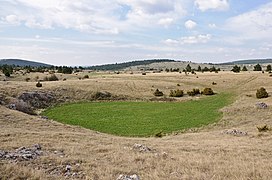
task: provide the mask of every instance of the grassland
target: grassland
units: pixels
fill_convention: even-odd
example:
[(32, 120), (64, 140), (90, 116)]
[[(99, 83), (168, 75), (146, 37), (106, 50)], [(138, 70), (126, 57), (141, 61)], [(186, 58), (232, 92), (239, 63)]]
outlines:
[(169, 133), (186, 129), (198, 127), (212, 123), (213, 123), (220, 119), (222, 113), (219, 112), (219, 109), (225, 106), (229, 102), (229, 95), (223, 94), (207, 97), (200, 100), (195, 100), (184, 102), (104, 102), (80, 103), (68, 104), (48, 109), (43, 114), (51, 118), (60, 122), (83, 127), (101, 132), (124, 136), (137, 136), (142, 137), (155, 135), (160, 132), (163, 133)]
[[(116, 179), (121, 174), (138, 174), (141, 179), (159, 180), (169, 179), (173, 180), (186, 179), (212, 179), (216, 180), (227, 179), (235, 179), (270, 180), (272, 176), (272, 158), (271, 154), (272, 144), (272, 132), (258, 132), (256, 127), (266, 124), (271, 127), (272, 86), (270, 77), (268, 73), (254, 72), (250, 71), (236, 74), (227, 71), (216, 73), (197, 73), (197, 75), (173, 73), (149, 73), (145, 76), (135, 73), (133, 75), (122, 73), (118, 75), (106, 73), (94, 75), (89, 74), (90, 79), (79, 80), (78, 75), (82, 78), (83, 74), (67, 76), (56, 74), (60, 79), (65, 77), (67, 81), (49, 82), (43, 82), (43, 88), (37, 88), (34, 81), (25, 82), (25, 76), (18, 75), (5, 81), (0, 81), (0, 99), (4, 96), (8, 101), (27, 91), (39, 91), (56, 93), (64, 100), (70, 101), (89, 100), (93, 91), (107, 91), (115, 95), (125, 95), (133, 100), (138, 99), (147, 100), (154, 97), (152, 93), (157, 88), (169, 95), (170, 90), (179, 88), (185, 91), (197, 88), (211, 87), (219, 95), (226, 93), (234, 94), (232, 103), (219, 110), (223, 113), (216, 123), (201, 127), (198, 131), (175, 134), (171, 134), (162, 138), (124, 137), (101, 133), (77, 126), (68, 125), (54, 121), (42, 119), (38, 116), (32, 116), (0, 106), (0, 150), (12, 151), (22, 146), (31, 146), (37, 143), (41, 145), (44, 154), (35, 160), (14, 162), (0, 159), (0, 179), (70, 179), (62, 173), (68, 163), (72, 166), (72, 173), (77, 171), (85, 173), (82, 179)], [(259, 100), (255, 98), (256, 89), (264, 86), (271, 97)], [(142, 153), (132, 148), (135, 143), (145, 145), (151, 148), (152, 152)], [(236, 129), (249, 133), (245, 136), (236, 136), (222, 133), (230, 129)], [(256, 109), (255, 104), (262, 101), (268, 105), (268, 109)], [(26, 74), (33, 80), (37, 75), (41, 78), (47, 74)], [(183, 97), (180, 101), (189, 101), (195, 98)], [(218, 85), (211, 85), (215, 81)]]

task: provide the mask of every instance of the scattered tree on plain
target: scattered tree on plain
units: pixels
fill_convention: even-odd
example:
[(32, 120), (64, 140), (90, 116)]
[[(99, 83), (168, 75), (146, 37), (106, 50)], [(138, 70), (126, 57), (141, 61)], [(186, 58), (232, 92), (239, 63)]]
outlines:
[(247, 67), (245, 66), (243, 66), (242, 71), (248, 71)]
[(268, 65), (267, 66), (266, 71), (269, 72), (271, 72), (272, 68), (270, 64)]
[(234, 73), (239, 73), (241, 69), (239, 66), (235, 65), (232, 69), (231, 71), (236, 72)]
[(260, 64), (256, 64), (258, 65), (255, 65), (253, 70), (256, 71), (262, 71), (262, 68)]

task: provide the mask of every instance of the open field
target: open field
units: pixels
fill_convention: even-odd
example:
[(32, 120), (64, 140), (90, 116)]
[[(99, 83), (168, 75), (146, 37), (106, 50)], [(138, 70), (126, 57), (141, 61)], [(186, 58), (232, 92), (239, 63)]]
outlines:
[(101, 132), (123, 136), (153, 136), (158, 133), (167, 134), (180, 131), (186, 129), (198, 127), (218, 121), (221, 116), (219, 109), (225, 106), (228, 102), (229, 95), (221, 94), (193, 101), (181, 102), (108, 102), (82, 103), (68, 104), (51, 108), (43, 113), (45, 116), (63, 123), (80, 126)]
[[(258, 132), (256, 127), (266, 124), (271, 127), (272, 125), (271, 97), (260, 100), (255, 98), (256, 88), (265, 87), (271, 96), (272, 90), (271, 78), (267, 73), (253, 72), (245, 72), (237, 74), (229, 72), (220, 72), (218, 73), (197, 73), (197, 75), (188, 75), (176, 73), (149, 73), (145, 76), (138, 74), (96, 74), (85, 80), (78, 80), (75, 75), (65, 77), (67, 81), (47, 82), (42, 82), (43, 88), (36, 88), (35, 82), (25, 82), (22, 77), (18, 76), (9, 81), (0, 81), (0, 97), (6, 101), (10, 101), (27, 91), (35, 91), (52, 92), (63, 102), (72, 102), (92, 99), (93, 92), (100, 91), (106, 91), (118, 97), (123, 97), (127, 100), (148, 100), (154, 97), (152, 93), (158, 88), (168, 95), (171, 89), (183, 89), (185, 92), (194, 88), (202, 89), (210, 86), (217, 94), (230, 93), (234, 95), (232, 103), (220, 110), (223, 114), (220, 121), (198, 129), (189, 130), (184, 133), (173, 134), (160, 138), (138, 138), (120, 137), (97, 132), (76, 126), (66, 125), (50, 120), (44, 119), (38, 116), (32, 116), (0, 106), (0, 150), (10, 151), (23, 146), (31, 146), (38, 143), (42, 146), (43, 155), (33, 160), (26, 161), (0, 160), (0, 179), (50, 179), (116, 179), (121, 174), (137, 174), (142, 179), (248, 179), (272, 179), (272, 158), (271, 154), (272, 144), (272, 131)], [(239, 136), (224, 133), (224, 130), (235, 129), (247, 133), (247, 135)], [(148, 146), (152, 151), (141, 152), (137, 149), (133, 148), (135, 143)], [(65, 168), (68, 164), (72, 166), (72, 172), (77, 174), (74, 176), (64, 175)], [(263, 102), (270, 106), (266, 109), (257, 109), (254, 105), (258, 102)], [(177, 101), (195, 100), (197, 97), (184, 97)], [(38, 76), (43, 76), (43, 74), (33, 74), (33, 77)], [(212, 86), (212, 82), (218, 83)]]

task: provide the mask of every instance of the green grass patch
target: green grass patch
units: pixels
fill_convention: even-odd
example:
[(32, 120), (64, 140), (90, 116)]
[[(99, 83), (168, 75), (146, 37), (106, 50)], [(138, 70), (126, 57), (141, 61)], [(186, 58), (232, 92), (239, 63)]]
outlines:
[(186, 129), (198, 127), (216, 122), (223, 116), (218, 110), (231, 102), (231, 94), (219, 94), (212, 96), (206, 97), (199, 100), (195, 100), (184, 102), (87, 102), (67, 104), (50, 108), (43, 112), (44, 115), (59, 122), (72, 125), (76, 125), (101, 132), (123, 136), (142, 136), (140, 137), (153, 136), (160, 132), (169, 133)]

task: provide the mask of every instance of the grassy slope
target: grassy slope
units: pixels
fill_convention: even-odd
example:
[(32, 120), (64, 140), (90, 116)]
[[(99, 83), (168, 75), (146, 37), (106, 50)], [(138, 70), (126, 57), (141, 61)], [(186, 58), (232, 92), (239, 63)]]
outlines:
[(68, 104), (49, 109), (44, 112), (45, 115), (60, 122), (73, 125), (77, 125), (102, 132), (124, 136), (151, 136), (161, 131), (165, 133), (171, 133), (171, 132), (200, 126), (215, 122), (220, 118), (221, 114), (218, 110), (226, 105), (229, 101), (230, 95), (224, 94), (213, 96), (199, 100), (184, 102), (165, 102), (161, 103), (155, 102), (118, 102), (82, 103)]

